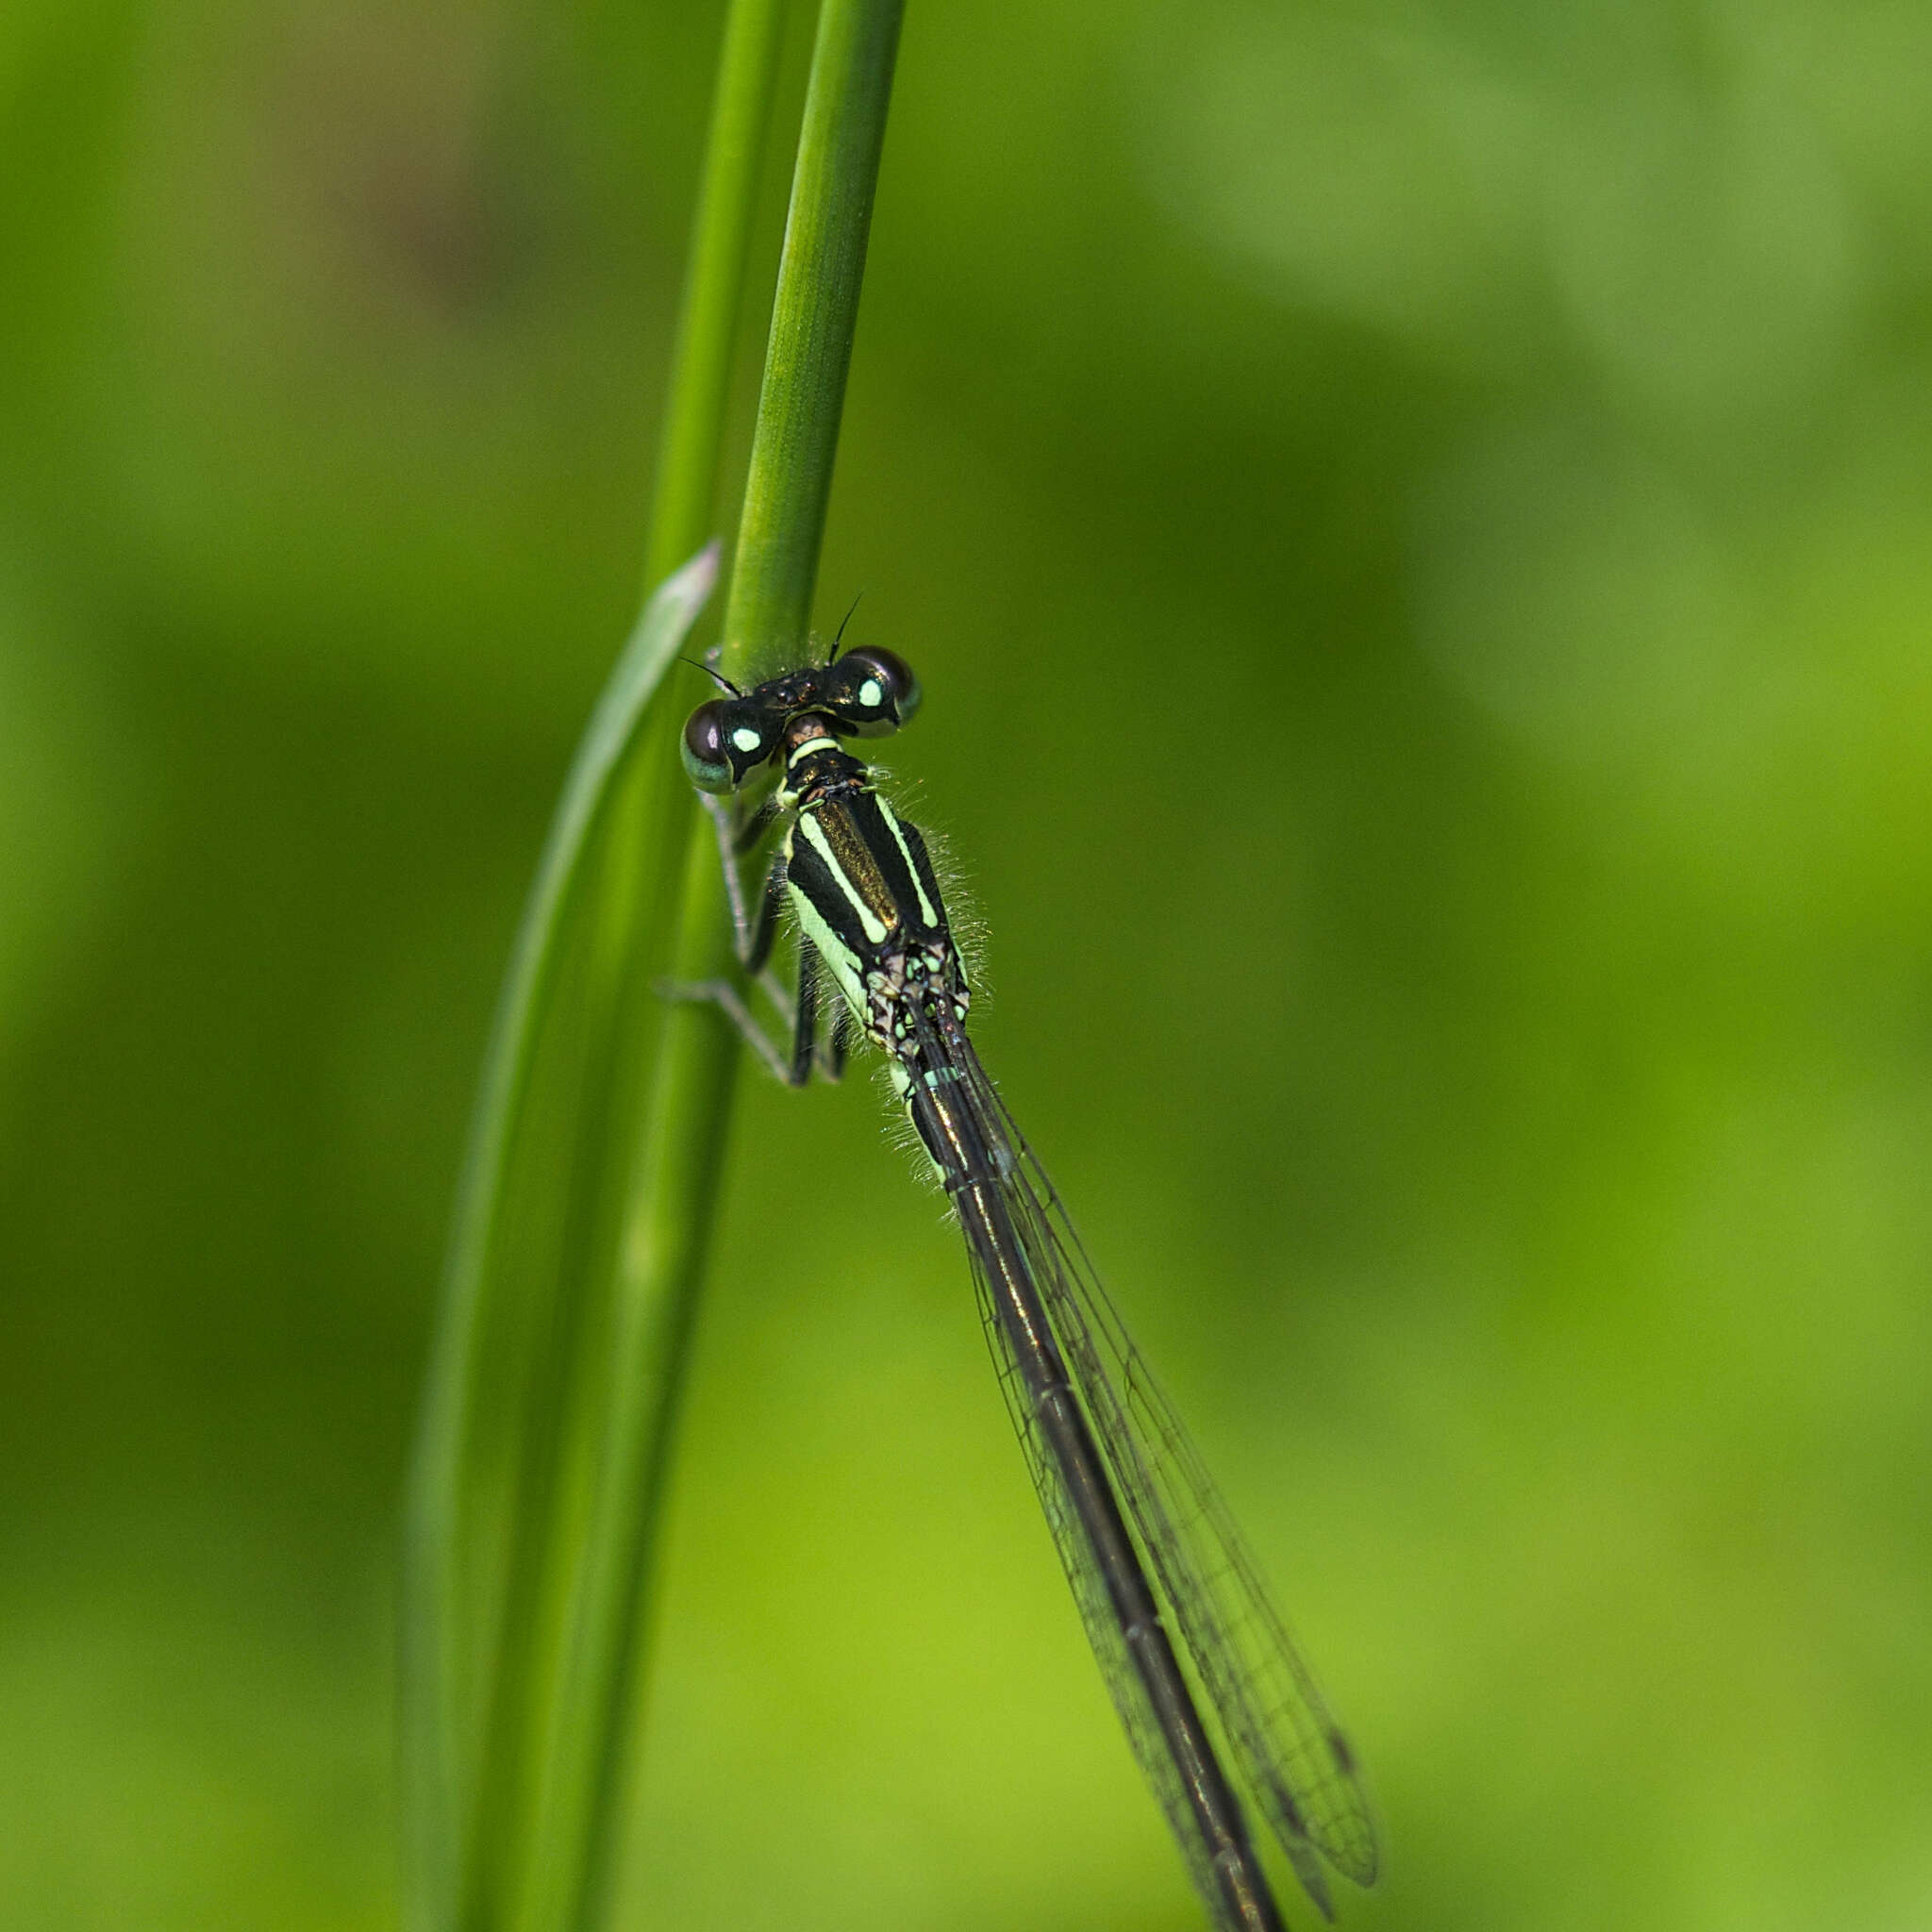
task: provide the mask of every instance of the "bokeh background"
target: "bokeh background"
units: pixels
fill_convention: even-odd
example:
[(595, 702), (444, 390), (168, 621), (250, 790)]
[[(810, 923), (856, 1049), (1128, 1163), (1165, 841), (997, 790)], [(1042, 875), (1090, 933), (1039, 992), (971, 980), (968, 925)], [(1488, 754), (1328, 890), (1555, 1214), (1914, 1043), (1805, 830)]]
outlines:
[[(892, 760), (991, 931), (981, 1043), (1264, 1555), (1370, 1768), (1387, 1833), (1387, 1879), (1343, 1917), (1368, 1929), (1932, 1925), (1932, 13), (1913, 0), (976, 2), (909, 9), (820, 612), (916, 659), (929, 703)], [(516, 910), (572, 741), (636, 606), (640, 530), (719, 9), (599, 0), (12, 0), (0, 18), (0, 1923), (25, 1932), (396, 1926), (392, 1639), (396, 1507), (469, 1091)], [(960, 1256), (860, 1080), (807, 1097), (746, 1091), (675, 1494), (654, 1730), (631, 1885), (638, 1925), (1176, 1930), (1200, 1922), (1093, 1674), (994, 1392)]]

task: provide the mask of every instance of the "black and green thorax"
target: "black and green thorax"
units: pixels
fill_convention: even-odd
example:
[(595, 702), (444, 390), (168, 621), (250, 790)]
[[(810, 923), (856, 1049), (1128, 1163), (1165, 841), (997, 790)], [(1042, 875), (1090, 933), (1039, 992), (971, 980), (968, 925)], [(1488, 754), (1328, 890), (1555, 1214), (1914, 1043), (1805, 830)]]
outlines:
[(971, 999), (966, 975), (951, 934), (927, 846), (917, 827), (902, 820), (876, 789), (868, 766), (813, 729), (815, 721), (802, 720), (793, 725), (797, 740), (788, 748), (776, 803), (788, 821), (783, 856), (785, 888), (805, 939), (816, 949), (867, 1035), (896, 1058), (906, 1055), (914, 1025), (910, 1005), (922, 1007), (929, 1018), (963, 1019)]

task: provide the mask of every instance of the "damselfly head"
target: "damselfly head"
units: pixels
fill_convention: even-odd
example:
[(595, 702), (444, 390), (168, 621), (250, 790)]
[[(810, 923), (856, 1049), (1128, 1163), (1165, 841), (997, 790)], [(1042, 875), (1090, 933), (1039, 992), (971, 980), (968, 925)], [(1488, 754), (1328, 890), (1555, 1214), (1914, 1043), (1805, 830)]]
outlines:
[(791, 727), (805, 720), (818, 720), (822, 731), (831, 736), (869, 738), (888, 735), (911, 721), (923, 695), (918, 679), (904, 659), (881, 646), (859, 646), (844, 653), (829, 665), (806, 667), (765, 680), (747, 692), (706, 703), (691, 713), (684, 730), (682, 752), (686, 772), (697, 789), (716, 795), (733, 792), (745, 784), (751, 774), (776, 755)]

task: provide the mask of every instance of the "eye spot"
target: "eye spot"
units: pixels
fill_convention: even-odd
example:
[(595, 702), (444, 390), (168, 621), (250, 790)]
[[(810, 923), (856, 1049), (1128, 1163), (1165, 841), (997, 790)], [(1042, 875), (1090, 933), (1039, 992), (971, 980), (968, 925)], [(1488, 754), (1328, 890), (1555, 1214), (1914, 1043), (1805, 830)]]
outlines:
[(732, 732), (732, 743), (739, 752), (748, 755), (758, 750), (762, 742), (761, 734), (748, 726), (740, 726)]
[(876, 677), (867, 677), (859, 688), (858, 695), (859, 704), (867, 708), (877, 708), (883, 701), (883, 688)]

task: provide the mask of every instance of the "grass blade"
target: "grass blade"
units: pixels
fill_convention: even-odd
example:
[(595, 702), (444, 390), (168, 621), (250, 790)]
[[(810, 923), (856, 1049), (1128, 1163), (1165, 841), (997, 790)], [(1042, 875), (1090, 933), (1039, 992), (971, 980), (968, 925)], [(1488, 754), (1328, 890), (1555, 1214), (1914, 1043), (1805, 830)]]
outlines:
[[(407, 1755), (419, 1911), (427, 1925), (451, 1922), (467, 1792), (475, 1779), (476, 1708), (504, 1608), (484, 1580), (492, 1568), (487, 1546), (514, 1542), (518, 1406), (502, 1388), (504, 1357), (520, 1354), (537, 1317), (530, 1302), (560, 1286), (530, 1262), (530, 1204), (520, 1196), (514, 1173), (520, 1159), (550, 1143), (548, 1109), (532, 1102), (542, 1058), (582, 1058), (558, 1050), (558, 1007), (583, 1008), (601, 961), (621, 948), (637, 895), (614, 901), (599, 891), (614, 805), (651, 698), (711, 592), (717, 575), (717, 548), (708, 546), (653, 594), (599, 701), (563, 789), (515, 941), (488, 1050), (445, 1273), (443, 1299), (410, 1492), (403, 1669)], [(547, 1068), (554, 1085), (580, 1086), (577, 1076)], [(602, 944), (584, 941), (600, 925)]]
[[(728, 937), (713, 847), (677, 767), (675, 714), (643, 700), (703, 601), (715, 562), (709, 551), (667, 584), (593, 720), (558, 812), (499, 1012), (464, 1183), (413, 1492), (405, 1671), (419, 1923), (436, 1932), (574, 1932), (605, 1921), (644, 1658), (644, 1607), (687, 1353), (727, 1130), (737, 1039), (713, 1012), (657, 1001), (652, 980), (729, 970)], [(899, 24), (898, 0), (827, 0), (820, 18), (742, 519), (725, 651), (805, 637), (831, 476)], [(774, 0), (735, 0), (727, 28), (649, 545), (654, 569), (701, 529), (711, 501), (759, 141), (768, 116), (780, 8)]]
[[(585, 1595), (578, 1709), (601, 1727), (587, 1924), (608, 1923), (622, 1801), (638, 1736), (648, 1639), (645, 1610), (687, 1353), (712, 1225), (740, 1041), (716, 1009), (685, 1006), (670, 1014), (629, 1213), (620, 1241), (601, 1507), (590, 1531), (598, 1584)], [(803, 647), (833, 470), (902, 11), (900, 0), (824, 0), (817, 30), (768, 345), (724, 643), (726, 672), (743, 671), (746, 654), (770, 646)], [(735, 971), (715, 848), (708, 823), (693, 831), (675, 972), (681, 980), (713, 978)]]
[(818, 25), (724, 632), (726, 670), (741, 667), (745, 656), (774, 646), (799, 647), (807, 638), (854, 338), (903, 9), (902, 0), (824, 0)]

